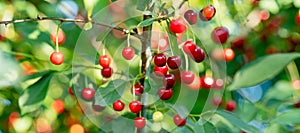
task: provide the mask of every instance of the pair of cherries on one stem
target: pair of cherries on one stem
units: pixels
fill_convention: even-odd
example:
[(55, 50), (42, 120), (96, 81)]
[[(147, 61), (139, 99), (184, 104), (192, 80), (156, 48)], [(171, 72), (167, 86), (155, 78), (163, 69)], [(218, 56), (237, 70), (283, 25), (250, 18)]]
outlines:
[[(203, 21), (207, 21), (211, 20), (214, 16), (216, 12), (216, 10), (214, 6), (213, 5), (209, 5), (200, 10), (199, 14), (199, 18)], [(188, 22), (188, 23), (192, 25), (196, 23), (197, 21), (197, 12), (194, 10), (189, 10), (185, 12), (184, 17)]]
[(112, 76), (113, 70), (110, 66), (111, 60), (111, 58), (107, 55), (103, 55), (101, 56), (100, 56), (99, 60), (98, 60), (101, 67), (102, 65), (102, 69), (101, 72), (102, 76), (106, 78), (110, 78)]

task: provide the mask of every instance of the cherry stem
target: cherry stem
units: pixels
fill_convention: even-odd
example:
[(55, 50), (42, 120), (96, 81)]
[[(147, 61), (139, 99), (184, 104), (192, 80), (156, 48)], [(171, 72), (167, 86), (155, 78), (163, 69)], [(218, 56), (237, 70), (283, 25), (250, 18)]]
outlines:
[(178, 8), (178, 9), (182, 8), (182, 7), (186, 1), (187, 2), (189, 1), (187, 0), (183, 0), (180, 4)]
[(130, 34), (128, 34), (127, 37), (127, 46), (130, 47)]
[(104, 56), (106, 51), (105, 47), (105, 44), (106, 42), (104, 38), (102, 46), (102, 53)]
[[(293, 82), (295, 80), (299, 79), (299, 72), (297, 68), (297, 66), (293, 60), (292, 62), (291, 62), (287, 65), (286, 69), (291, 81)], [(298, 90), (294, 89), (294, 93), (292, 94), (293, 96), (293, 98), (296, 102), (298, 99), (296, 93), (297, 95), (297, 91)]]
[[(186, 69), (185, 67), (186, 71), (188, 71), (189, 63), (189, 62), (187, 54), (184, 54), (185, 60), (185, 65)], [(182, 49), (182, 51), (183, 51), (183, 50)]]
[(56, 39), (55, 43), (56, 47), (56, 52), (59, 52), (58, 39), (58, 35), (61, 24), (61, 22), (59, 23), (58, 24), (56, 32)]

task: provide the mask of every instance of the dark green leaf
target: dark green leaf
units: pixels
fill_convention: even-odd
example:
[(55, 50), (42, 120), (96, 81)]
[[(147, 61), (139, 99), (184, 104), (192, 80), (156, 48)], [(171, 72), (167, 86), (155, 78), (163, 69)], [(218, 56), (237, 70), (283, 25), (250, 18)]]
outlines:
[(207, 121), (206, 122), (202, 122), (200, 119), (196, 124), (195, 122), (194, 131), (194, 132), (199, 133), (217, 133), (217, 130), (215, 126), (211, 123)]
[(287, 125), (290, 124), (300, 124), (300, 109), (292, 109), (294, 110), (290, 110), (279, 115), (272, 120), (271, 119), (271, 123), (275, 123)]
[(138, 0), (137, 6), (137, 10), (144, 11), (149, 3), (152, 1), (149, 0)]
[(50, 71), (45, 71), (39, 72), (29, 75), (24, 78), (24, 80), (34, 79), (40, 77), (41, 77), (48, 74), (54, 72), (52, 71), (48, 70)]
[(300, 57), (300, 53), (287, 53), (283, 54), (275, 54), (262, 57), (248, 64), (247, 64), (236, 73), (234, 77), (233, 82), (229, 87), (230, 90), (236, 90), (240, 88), (248, 87), (256, 85), (273, 77), (279, 73), (282, 69), (288, 65), (288, 63), (295, 59)]
[(150, 18), (148, 19), (147, 19), (143, 21), (138, 24), (139, 27), (145, 27), (150, 25), (157, 19), (155, 18)]
[(116, 100), (120, 99), (120, 98), (124, 91), (126, 87), (126, 81), (125, 81), (121, 79), (116, 79), (111, 81), (105, 85), (98, 88), (96, 92), (95, 99), (97, 105), (101, 105), (104, 106), (109, 105), (116, 101)]
[(228, 120), (228, 121), (237, 127), (243, 130), (243, 131), (250, 132), (258, 132), (257, 129), (256, 129), (253, 127), (249, 125), (242, 120), (238, 117), (237, 116), (230, 112), (220, 110), (219, 109), (216, 113)]
[(20, 97), (19, 100), (19, 105), (21, 109), (21, 113), (24, 114), (35, 111), (36, 110), (41, 106), (47, 94), (49, 84), (52, 77), (52, 74), (47, 74), (45, 75), (35, 83), (27, 88)]

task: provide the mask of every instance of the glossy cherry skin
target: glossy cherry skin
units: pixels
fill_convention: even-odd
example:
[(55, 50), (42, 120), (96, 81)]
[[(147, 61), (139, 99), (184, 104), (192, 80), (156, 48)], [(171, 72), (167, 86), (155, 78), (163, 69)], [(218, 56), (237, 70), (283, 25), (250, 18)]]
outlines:
[(159, 96), (161, 100), (169, 100), (172, 96), (172, 89), (159, 88), (158, 91), (158, 96)]
[(139, 95), (138, 96), (142, 95), (144, 91), (144, 87), (143, 86), (139, 84), (135, 84), (133, 88), (135, 92), (135, 95)]
[(176, 114), (173, 118), (173, 120), (174, 124), (178, 126), (179, 127), (181, 127), (185, 125), (186, 123), (186, 118), (183, 118), (178, 115), (180, 114)]
[(188, 84), (190, 84), (194, 81), (195, 77), (194, 73), (190, 71), (186, 71), (182, 73), (181, 78), (183, 82), (183, 83)]
[(216, 12), (216, 10), (214, 6), (210, 5), (205, 7), (201, 10), (200, 10), (199, 14), (199, 18), (203, 21), (207, 21), (211, 20), (214, 16)]
[(146, 119), (143, 117), (137, 117), (136, 119), (135, 117), (134, 124), (136, 128), (141, 129), (145, 127), (146, 123)]
[(152, 114), (152, 118), (154, 122), (161, 122), (163, 120), (164, 116), (160, 111), (157, 111)]
[(53, 52), (50, 56), (50, 62), (51, 60), (52, 64), (57, 65), (61, 65), (64, 61), (64, 55), (60, 52)]
[(224, 58), (226, 61), (230, 61), (234, 59), (235, 55), (233, 50), (230, 48), (226, 48), (222, 51), (224, 51)]
[(122, 111), (123, 110), (125, 105), (121, 100), (118, 100), (114, 102), (113, 105), (113, 109), (116, 111)]
[(196, 45), (194, 41), (190, 40), (189, 40), (185, 42), (183, 46), (183, 50), (186, 54), (191, 55), (192, 55), (192, 50), (193, 52), (196, 48)]
[(229, 32), (227, 28), (223, 27), (218, 27), (214, 29), (211, 35), (213, 41), (218, 44), (222, 44), (226, 43), (226, 42), (229, 37)]
[(186, 24), (182, 18), (179, 18), (171, 20), (170, 24), (170, 28), (171, 32), (176, 33), (181, 33), (185, 32), (187, 28)]
[(167, 74), (169, 75), (165, 75), (165, 77), (163, 79), (163, 84), (167, 89), (172, 88), (173, 88), (173, 87), (175, 84), (176, 80), (174, 75), (172, 74)]
[(122, 52), (122, 56), (127, 60), (131, 60), (134, 56), (135, 54), (135, 50), (131, 47), (127, 47), (123, 48)]
[(102, 76), (106, 78), (110, 78), (112, 75), (113, 71), (111, 67), (107, 67), (109, 68), (103, 68), (101, 71)]
[(186, 22), (187, 20), (189, 24), (192, 25), (196, 23), (197, 21), (197, 12), (193, 10), (187, 10), (184, 15), (184, 17), (186, 20)]
[(162, 67), (166, 65), (166, 60), (167, 62), (166, 56), (164, 54), (160, 53), (161, 54), (156, 54), (154, 57), (154, 62), (156, 66)]
[(95, 95), (95, 90), (92, 88), (85, 88), (81, 91), (81, 95), (84, 100), (89, 101), (93, 100)]
[(179, 68), (181, 64), (181, 60), (179, 56), (172, 56), (168, 58), (167, 63), (169, 67), (169, 68), (174, 69), (175, 69)]
[(198, 46), (195, 47), (197, 48), (193, 49), (195, 50), (191, 52), (191, 56), (194, 61), (198, 63), (202, 62), (202, 60), (203, 62), (206, 56), (204, 50), (202, 49)]
[(162, 76), (166, 75), (168, 71), (168, 67), (166, 65), (162, 67), (155, 66), (154, 69), (154, 71), (157, 76)]
[(213, 84), (214, 86), (214, 79), (212, 77), (204, 76), (202, 77), (201, 78), (201, 83), (202, 87), (206, 88), (204, 89), (208, 89), (212, 88)]
[(104, 106), (98, 105), (95, 104), (95, 101), (93, 101), (92, 106), (93, 110), (99, 112), (103, 111), (105, 108)]
[(111, 62), (111, 58), (107, 55), (104, 55), (100, 56), (98, 61), (100, 65), (104, 68), (108, 68), (109, 67)]
[(140, 102), (136, 100), (134, 101), (132, 101), (129, 105), (129, 109), (130, 109), (132, 113), (139, 113), (141, 111), (142, 107), (142, 106), (141, 102)]
[(236, 108), (236, 102), (232, 100), (231, 100), (227, 102), (226, 105), (225, 109), (228, 111), (232, 111), (231, 112), (235, 110)]

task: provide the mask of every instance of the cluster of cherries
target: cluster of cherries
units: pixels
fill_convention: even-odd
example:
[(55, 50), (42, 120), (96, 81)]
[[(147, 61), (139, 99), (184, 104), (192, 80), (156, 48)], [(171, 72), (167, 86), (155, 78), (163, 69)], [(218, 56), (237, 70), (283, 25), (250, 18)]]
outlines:
[(100, 56), (99, 60), (98, 60), (101, 67), (102, 65), (101, 75), (106, 78), (110, 78), (113, 72), (113, 69), (110, 67), (111, 59), (108, 55), (103, 55), (101, 56)]
[[(199, 18), (203, 21), (207, 21), (211, 20), (214, 16), (216, 12), (216, 10), (214, 6), (213, 5), (209, 5), (200, 10), (199, 14)], [(193, 25), (194, 24), (197, 22), (197, 12), (194, 10), (189, 10), (187, 11), (186, 11), (184, 15), (185, 19), (189, 22), (189, 24)]]

